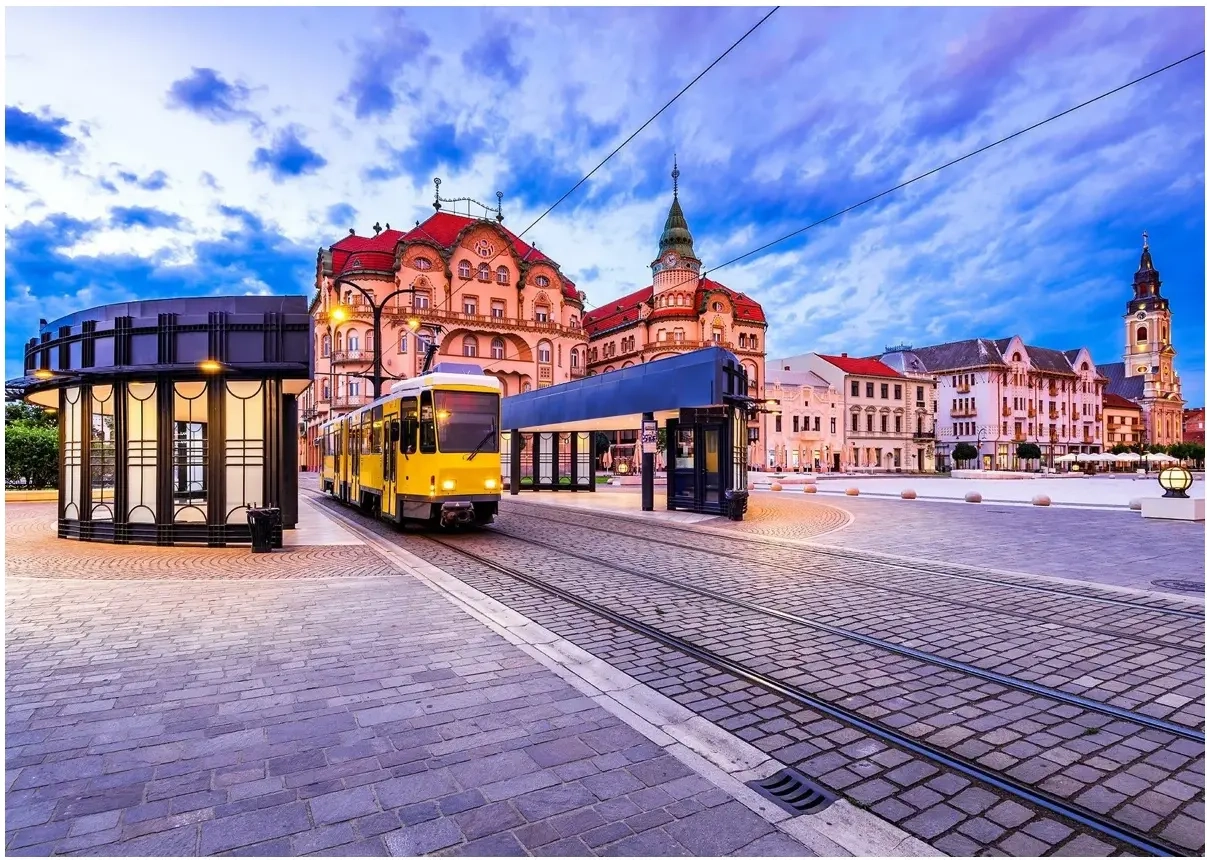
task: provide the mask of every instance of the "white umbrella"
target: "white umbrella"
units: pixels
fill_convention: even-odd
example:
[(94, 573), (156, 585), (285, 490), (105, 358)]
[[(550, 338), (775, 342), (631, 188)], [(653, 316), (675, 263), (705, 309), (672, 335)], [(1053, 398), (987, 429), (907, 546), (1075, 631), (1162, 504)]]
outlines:
[(1177, 458), (1171, 456), (1163, 453), (1147, 454), (1147, 459), (1151, 462), (1177, 462)]
[(1102, 454), (1095, 455), (1097, 460), (1101, 462), (1110, 463), (1116, 462), (1120, 459), (1115, 455), (1108, 453), (1100, 453)]
[(1062, 463), (1070, 463), (1077, 462), (1079, 456), (1075, 454), (1067, 454), (1055, 458), (1053, 462)]
[(1117, 455), (1117, 462), (1139, 462), (1141, 458), (1140, 455), (1133, 452), (1126, 452), (1121, 454)]

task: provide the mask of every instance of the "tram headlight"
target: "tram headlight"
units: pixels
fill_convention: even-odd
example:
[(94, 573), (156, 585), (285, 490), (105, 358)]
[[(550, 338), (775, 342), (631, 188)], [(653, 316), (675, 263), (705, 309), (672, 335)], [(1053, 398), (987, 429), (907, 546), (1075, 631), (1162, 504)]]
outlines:
[(497, 485), (497, 481), (494, 479), (485, 479), (485, 490), (492, 490), (496, 489)]
[(444, 479), (441, 485), (443, 490), (447, 491), (451, 491), (455, 489), (456, 485), (455, 480), (451, 479)]

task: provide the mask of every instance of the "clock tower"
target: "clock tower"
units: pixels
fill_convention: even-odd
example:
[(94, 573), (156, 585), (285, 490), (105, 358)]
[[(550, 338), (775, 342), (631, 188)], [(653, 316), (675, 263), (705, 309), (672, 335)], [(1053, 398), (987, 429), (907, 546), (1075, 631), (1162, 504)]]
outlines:
[(1144, 413), (1148, 443), (1170, 444), (1181, 441), (1181, 415), (1183, 404), (1180, 379), (1173, 366), (1175, 353), (1171, 337), (1171, 313), (1168, 299), (1161, 295), (1159, 272), (1155, 269), (1145, 232), (1140, 263), (1133, 280), (1133, 297), (1128, 303), (1125, 318), (1125, 334), (1124, 373), (1126, 377), (1140, 377), (1143, 381), (1143, 395), (1136, 398)]
[(679, 173), (676, 156), (672, 173), (673, 185), (673, 199), (659, 243), (659, 256), (651, 265), (653, 273), (653, 289), (654, 295), (676, 287), (694, 289), (699, 276), (701, 264), (694, 251), (693, 239), (677, 195)]

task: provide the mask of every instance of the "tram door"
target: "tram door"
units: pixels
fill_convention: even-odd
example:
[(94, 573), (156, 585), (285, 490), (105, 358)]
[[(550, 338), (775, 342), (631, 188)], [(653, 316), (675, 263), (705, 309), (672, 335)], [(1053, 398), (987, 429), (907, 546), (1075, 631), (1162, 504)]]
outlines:
[(398, 516), (397, 505), (397, 467), (401, 434), (401, 426), (397, 413), (386, 416), (384, 432), (383, 449), (381, 512), (383, 516), (394, 518)]

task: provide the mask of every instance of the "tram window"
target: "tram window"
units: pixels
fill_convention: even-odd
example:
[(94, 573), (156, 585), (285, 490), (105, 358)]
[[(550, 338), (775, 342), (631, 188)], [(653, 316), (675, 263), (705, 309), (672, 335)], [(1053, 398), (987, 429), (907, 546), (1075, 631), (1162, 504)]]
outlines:
[(383, 407), (377, 406), (372, 411), (371, 446), (370, 452), (379, 455), (382, 451), (383, 419)]
[(417, 442), (416, 438), (418, 426), (417, 422), (418, 412), (418, 403), (416, 398), (410, 397), (402, 399), (400, 406), (400, 413), (402, 420), (400, 435), (400, 449), (407, 454), (415, 453), (417, 449)]
[(361, 415), (360, 426), (361, 454), (367, 454), (372, 453), (372, 424), (370, 414), (366, 412)]
[(433, 395), (431, 391), (425, 391), (421, 393), (419, 415), (419, 449), (421, 453), (436, 453), (436, 438), (433, 402)]
[(499, 449), (499, 441), (497, 432), (499, 417), (499, 395), (482, 392), (436, 391), (435, 399), (440, 449), (445, 453), (469, 453), (474, 452), (497, 453)]

